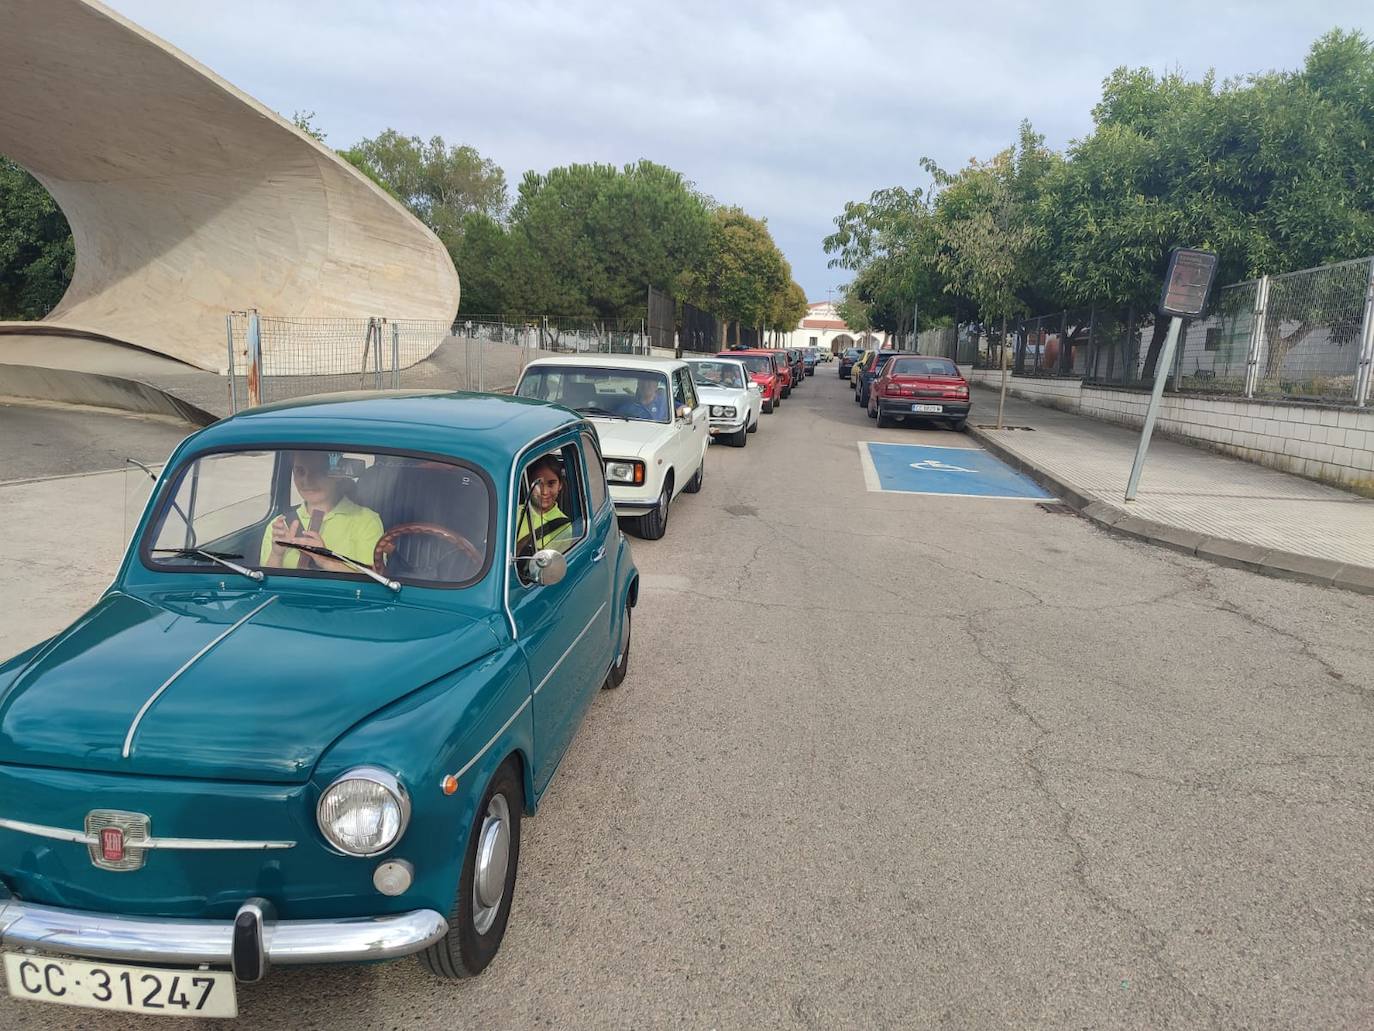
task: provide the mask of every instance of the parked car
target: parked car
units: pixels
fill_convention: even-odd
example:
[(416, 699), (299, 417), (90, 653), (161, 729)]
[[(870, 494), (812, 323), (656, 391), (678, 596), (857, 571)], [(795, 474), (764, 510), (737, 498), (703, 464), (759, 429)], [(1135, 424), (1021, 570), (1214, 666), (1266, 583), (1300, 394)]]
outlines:
[(943, 419), (956, 431), (964, 429), (971, 407), (969, 385), (952, 360), (943, 357), (910, 355), (898, 355), (885, 363), (870, 392), (869, 412), (882, 428), (891, 420)]
[(868, 352), (858, 366), (855, 400), (862, 405), (867, 405), (871, 391), (872, 384), (877, 377), (883, 364), (890, 358), (902, 352), (894, 350), (880, 350)]
[[(183, 441), (165, 466), (111, 586), (70, 628), (0, 664), (0, 939), (14, 995), (96, 1008), (233, 1017), (239, 983), (258, 981), (275, 965), (384, 960), (412, 954), (441, 978), (479, 974), (500, 948), (515, 890), (523, 817), (534, 814), (598, 687), (616, 687), (626, 676), (639, 578), (628, 544), (617, 529), (592, 423), (561, 408), (512, 398), (400, 391), (266, 406), (214, 424)], [(519, 529), (557, 509), (564, 521), (541, 540)]]
[(844, 350), (838, 357), (837, 370), (840, 379), (851, 379), (851, 371), (853, 366), (863, 354), (862, 349), (850, 347)]
[(814, 376), (816, 365), (820, 358), (820, 354), (818, 349), (809, 347), (802, 350), (805, 374), (808, 376)]
[(782, 403), (783, 375), (780, 373), (774, 351), (754, 350), (735, 350), (722, 352), (720, 357), (737, 360), (744, 364), (751, 380), (761, 388), (762, 413), (770, 414)]
[(850, 376), (852, 389), (856, 392), (855, 401), (858, 402), (857, 391), (861, 373), (865, 364), (875, 352), (866, 349), (855, 362), (851, 368)]
[(516, 387), (516, 395), (560, 404), (589, 418), (596, 425), (605, 459), (606, 474), (617, 513), (632, 520), (635, 532), (644, 539), (658, 540), (666, 533), (671, 503), (681, 492), (697, 493), (704, 482), (705, 453), (709, 443), (709, 411), (699, 400), (688, 365), (682, 360), (591, 354), (540, 359), (526, 366)]
[(769, 349), (756, 349), (755, 353), (768, 355), (773, 364), (775, 370), (782, 382), (781, 399), (789, 397), (796, 383), (793, 369), (784, 351)]
[(747, 368), (740, 360), (732, 358), (687, 358), (686, 360), (702, 403), (710, 409), (710, 435), (735, 447), (747, 446), (747, 435), (757, 431), (762, 408), (761, 386), (751, 380)]

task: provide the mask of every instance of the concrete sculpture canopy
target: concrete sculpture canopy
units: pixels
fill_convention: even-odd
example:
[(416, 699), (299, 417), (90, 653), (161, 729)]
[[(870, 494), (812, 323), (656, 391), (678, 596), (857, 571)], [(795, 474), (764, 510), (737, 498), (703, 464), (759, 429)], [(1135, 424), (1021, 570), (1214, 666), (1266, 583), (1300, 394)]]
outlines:
[(0, 333), (41, 333), (59, 347), (62, 334), (135, 345), (212, 371), (225, 367), (225, 315), (232, 310), (257, 309), (267, 314), (330, 317), (381, 316), (452, 320), (459, 302), (459, 278), (441, 241), (406, 209), (327, 148), (181, 52), (93, 0), (3, 0), (0, 17), (0, 152), (22, 165), (50, 191), (71, 224), (76, 252), (75, 275), (61, 303), (40, 323), (0, 323)]

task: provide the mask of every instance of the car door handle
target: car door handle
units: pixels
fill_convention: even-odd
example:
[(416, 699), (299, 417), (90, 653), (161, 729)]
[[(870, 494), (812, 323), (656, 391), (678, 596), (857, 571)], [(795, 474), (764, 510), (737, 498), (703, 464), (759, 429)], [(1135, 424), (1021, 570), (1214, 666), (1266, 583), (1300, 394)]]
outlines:
[(593, 554), (592, 561), (593, 563), (601, 561), (605, 557), (606, 551), (606, 547), (604, 544)]

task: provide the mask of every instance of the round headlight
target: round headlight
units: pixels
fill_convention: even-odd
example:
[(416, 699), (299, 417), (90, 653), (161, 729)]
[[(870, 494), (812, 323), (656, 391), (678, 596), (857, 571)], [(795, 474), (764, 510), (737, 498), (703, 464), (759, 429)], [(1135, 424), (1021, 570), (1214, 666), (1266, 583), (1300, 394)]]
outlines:
[(721, 406), (714, 405), (710, 407), (710, 412), (711, 416), (715, 417), (719, 417), (722, 413)]
[(326, 840), (337, 849), (348, 854), (363, 857), (378, 855), (392, 847), (404, 833), (410, 817), (410, 804), (407, 792), (395, 776), (377, 767), (364, 766), (352, 769), (336, 779), (322, 795), (317, 806), (317, 823)]

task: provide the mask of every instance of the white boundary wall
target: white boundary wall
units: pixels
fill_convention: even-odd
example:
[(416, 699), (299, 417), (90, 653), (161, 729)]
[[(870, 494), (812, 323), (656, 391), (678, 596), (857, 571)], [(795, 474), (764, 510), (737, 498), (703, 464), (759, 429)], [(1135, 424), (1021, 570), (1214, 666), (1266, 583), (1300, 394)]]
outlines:
[[(1156, 428), (1167, 435), (1280, 470), (1374, 494), (1374, 409), (1347, 408), (1256, 399), (1164, 394)], [(1009, 376), (1008, 387), (1010, 394), (1047, 406), (1134, 427), (1142, 426), (1150, 397), (1146, 392), (1085, 385), (1076, 380), (1039, 379)], [(1000, 383), (1000, 370), (963, 370), (971, 382), (997, 389)]]

